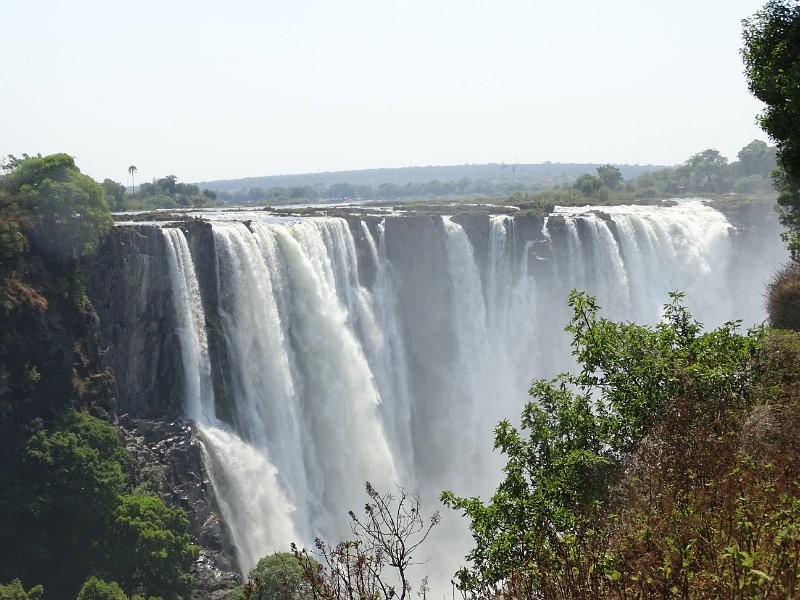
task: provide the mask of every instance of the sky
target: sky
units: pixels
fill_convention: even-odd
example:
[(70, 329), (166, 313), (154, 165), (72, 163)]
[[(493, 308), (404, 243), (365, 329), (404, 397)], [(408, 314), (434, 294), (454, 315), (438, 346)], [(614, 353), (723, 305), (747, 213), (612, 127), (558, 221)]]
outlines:
[(132, 2), (73, 0), (3, 0), (0, 24), (0, 155), (66, 152), (92, 177), (129, 183), (128, 166), (137, 166), (137, 183), (172, 174), (188, 182), (256, 176), (369, 168), (482, 163), (588, 162), (674, 165), (705, 149), (716, 148), (733, 161), (740, 148), (754, 139), (768, 140), (754, 120), (763, 106), (748, 93), (740, 56), (741, 20), (758, 11), (763, 0), (574, 0), (567, 2), (532, 0), (227, 0), (139, 0)]

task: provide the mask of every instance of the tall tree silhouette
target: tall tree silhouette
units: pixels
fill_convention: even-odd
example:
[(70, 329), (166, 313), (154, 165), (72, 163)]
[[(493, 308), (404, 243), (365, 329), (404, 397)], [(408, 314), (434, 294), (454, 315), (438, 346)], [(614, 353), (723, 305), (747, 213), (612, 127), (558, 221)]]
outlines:
[(134, 175), (137, 171), (137, 167), (133, 165), (129, 166), (128, 171), (131, 177), (132, 181), (132, 193), (135, 194), (135, 182)]

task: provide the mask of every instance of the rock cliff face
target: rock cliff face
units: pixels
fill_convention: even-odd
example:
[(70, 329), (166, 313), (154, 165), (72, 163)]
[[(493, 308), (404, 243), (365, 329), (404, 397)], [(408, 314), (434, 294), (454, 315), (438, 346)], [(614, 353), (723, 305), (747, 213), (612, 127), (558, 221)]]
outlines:
[(110, 357), (98, 339), (98, 316), (90, 304), (84, 302), (75, 291), (79, 287), (80, 271), (74, 264), (48, 260), (32, 251), (0, 265), (0, 456), (8, 458), (12, 449), (20, 442), (21, 426), (35, 418), (46, 417), (62, 409), (71, 398), (76, 399), (78, 406), (90, 409), (96, 416), (107, 417), (113, 412), (115, 403), (114, 381), (109, 368)]
[(169, 274), (162, 233), (155, 227), (116, 227), (111, 233), (99, 250), (89, 271), (88, 286), (89, 297), (100, 318), (100, 344), (111, 349), (111, 363), (117, 380), (119, 412), (144, 417), (173, 418), (181, 415), (182, 371), (178, 344), (173, 334), (175, 318)]

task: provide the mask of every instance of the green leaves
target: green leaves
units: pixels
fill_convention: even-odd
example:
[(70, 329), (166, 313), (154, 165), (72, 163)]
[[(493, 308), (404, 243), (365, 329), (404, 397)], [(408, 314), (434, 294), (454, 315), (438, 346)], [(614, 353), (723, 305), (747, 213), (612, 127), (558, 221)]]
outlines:
[(573, 353), (580, 367), (576, 374), (562, 374), (552, 380), (533, 380), (530, 390), (531, 400), (522, 411), (519, 428), (504, 420), (495, 428), (495, 448), (506, 454), (505, 477), (488, 503), (443, 492), (441, 501), (469, 517), (475, 546), (468, 556), (474, 569), (460, 578), (463, 592), (480, 595), (494, 593), (499, 587), (524, 583), (534, 591), (576, 577), (573, 571), (596, 586), (619, 582), (621, 575), (612, 567), (594, 568), (609, 562), (603, 553), (593, 556), (591, 548), (605, 535), (598, 527), (598, 520), (623, 469), (626, 458), (642, 439), (668, 419), (691, 425), (747, 403), (755, 374), (753, 365), (762, 335), (760, 329), (742, 336), (734, 322), (706, 334), (683, 305), (683, 294), (674, 293), (664, 309), (663, 321), (654, 327), (612, 322), (600, 317), (595, 298), (574, 291), (568, 299), (574, 315), (566, 329), (572, 334)]
[(131, 593), (142, 592), (171, 598), (188, 597), (189, 580), (187, 574), (197, 552), (187, 538), (188, 521), (183, 511), (169, 509), (159, 497), (143, 494), (125, 494), (125, 468), (132, 462), (120, 440), (118, 432), (111, 424), (74, 410), (68, 410), (51, 423), (38, 425), (28, 438), (18, 457), (13, 457), (0, 468), (0, 577), (19, 576), (24, 580), (42, 582), (53, 597), (74, 597), (81, 583), (91, 575), (110, 575)]
[(800, 6), (794, 0), (769, 0), (763, 9), (750, 18), (743, 21), (743, 35), (744, 45), (741, 51), (750, 92), (767, 105), (759, 117), (760, 126), (777, 142), (777, 160), (780, 168), (772, 178), (779, 191), (778, 203), (781, 208), (781, 222), (789, 228), (785, 237), (794, 260), (800, 259), (800, 153)]
[(41, 600), (44, 592), (42, 585), (38, 585), (34, 587), (27, 592), (26, 593), (20, 579), (15, 579), (6, 585), (0, 584), (0, 600)]
[(111, 216), (101, 187), (89, 177), (81, 173), (70, 156), (62, 153), (41, 157), (29, 157), (16, 161), (12, 170), (0, 180), (0, 205), (12, 206), (27, 225), (34, 245), (45, 254), (61, 259), (79, 258), (92, 252), (112, 224)]
[(190, 590), (189, 570), (197, 554), (197, 548), (191, 544), (187, 532), (188, 520), (183, 510), (170, 510), (159, 497), (135, 493), (123, 496), (114, 511), (110, 537), (113, 541), (111, 551), (112, 559), (110, 569), (116, 580), (122, 582), (125, 588), (163, 596), (167, 598), (188, 597)]

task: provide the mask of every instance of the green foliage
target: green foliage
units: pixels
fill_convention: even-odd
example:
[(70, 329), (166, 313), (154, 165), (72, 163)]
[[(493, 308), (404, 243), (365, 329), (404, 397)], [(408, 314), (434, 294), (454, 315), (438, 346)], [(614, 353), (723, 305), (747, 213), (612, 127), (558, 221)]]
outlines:
[(763, 178), (769, 178), (776, 164), (776, 149), (770, 146), (765, 142), (761, 140), (754, 140), (742, 148), (737, 155), (738, 163), (735, 163), (739, 175), (744, 177), (755, 176), (759, 176)]
[[(267, 556), (260, 559), (255, 567), (251, 569), (248, 576), (249, 582), (235, 590), (227, 596), (225, 600), (309, 600), (312, 596), (311, 588), (304, 575), (304, 569), (302, 563), (291, 552), (279, 552)], [(309, 557), (313, 562), (311, 568), (318, 569), (319, 565), (314, 559)]]
[[(85, 582), (78, 595), (76, 600), (129, 600), (123, 589), (115, 582), (108, 582), (93, 576)], [(133, 595), (130, 600), (145, 600), (143, 596), (137, 595)], [(162, 600), (161, 597), (150, 596), (147, 600)]]
[(25, 580), (40, 581), (57, 597), (66, 597), (76, 592), (89, 575), (108, 574), (130, 592), (159, 595), (172, 599), (189, 596), (189, 579), (187, 574), (197, 551), (188, 541), (188, 522), (183, 511), (169, 509), (158, 497), (141, 494), (124, 495), (125, 471), (131, 461), (113, 425), (70, 409), (51, 424), (37, 427), (18, 454), (0, 468), (0, 577), (20, 576)]
[(37, 585), (26, 592), (20, 580), (15, 578), (11, 583), (5, 585), (0, 583), (0, 600), (40, 600), (43, 596), (44, 590), (41, 585)]
[(29, 230), (33, 243), (45, 254), (59, 258), (78, 258), (91, 253), (110, 227), (112, 222), (102, 188), (88, 176), (82, 174), (75, 165), (73, 158), (65, 154), (56, 154), (43, 157), (29, 157), (13, 162), (13, 169), (0, 180), (0, 190), (1, 204), (14, 210)]
[(544, 189), (522, 198), (519, 193), (507, 199), (504, 204), (516, 206), (523, 210), (538, 205), (580, 206), (589, 205), (660, 204), (662, 200), (678, 196), (717, 195), (731, 190), (744, 195), (761, 195), (773, 192), (771, 173), (775, 166), (775, 149), (762, 141), (755, 140), (742, 148), (738, 155), (739, 160), (731, 163), (716, 150), (709, 149), (694, 155), (680, 165), (644, 172), (635, 178), (625, 181), (617, 168), (612, 165), (605, 165), (597, 168), (597, 176), (587, 173), (580, 176), (570, 188), (556, 187)]
[(728, 185), (727, 173), (728, 169), (728, 163), (727, 158), (723, 157), (718, 150), (708, 149), (690, 157), (682, 166), (677, 169), (678, 173), (686, 177), (691, 188), (700, 191), (722, 192), (727, 191)]
[(127, 195), (125, 187), (121, 184), (110, 179), (106, 178), (101, 184), (105, 196), (111, 210), (116, 211), (122, 211), (126, 210), (126, 197)]
[(134, 493), (123, 497), (114, 512), (111, 538), (113, 542), (111, 570), (124, 587), (149, 594), (157, 594), (169, 599), (188, 598), (191, 582), (187, 573), (197, 554), (197, 548), (190, 543), (187, 532), (188, 520), (182, 509), (173, 510), (166, 506), (161, 499), (154, 496)]
[(0, 272), (3, 272), (5, 266), (10, 264), (14, 259), (23, 253), (27, 247), (27, 241), (24, 235), (20, 230), (19, 226), (16, 222), (10, 221), (0, 221)]
[(96, 560), (107, 525), (124, 484), (123, 465), (127, 458), (115, 428), (109, 424), (71, 409), (55, 423), (37, 430), (31, 435), (15, 461), (0, 472), (0, 577), (18, 573), (26, 579), (42, 581), (47, 589), (57, 594), (73, 589), (82, 581), (87, 570)]
[(584, 174), (579, 177), (572, 186), (586, 196), (591, 196), (602, 188), (604, 184), (602, 179), (600, 177), (588, 174)]
[(609, 164), (607, 164), (597, 168), (598, 177), (602, 180), (603, 184), (610, 189), (616, 188), (623, 180), (622, 174), (618, 168)]
[(800, 259), (800, 4), (795, 0), (769, 0), (761, 11), (743, 22), (743, 35), (744, 45), (741, 52), (750, 91), (767, 106), (759, 117), (760, 125), (777, 144), (777, 159), (781, 170), (774, 179), (778, 189), (782, 223), (788, 227), (786, 238), (793, 258)]
[(175, 175), (169, 175), (149, 183), (144, 183), (140, 185), (138, 194), (126, 199), (126, 207), (139, 209), (154, 208), (195, 208), (213, 206), (217, 194), (210, 190), (200, 190), (199, 186), (179, 182)]
[[(706, 334), (681, 303), (682, 296), (674, 293), (660, 324), (652, 328), (600, 319), (595, 300), (577, 291), (569, 296), (574, 315), (567, 329), (573, 336), (573, 352), (581, 368), (579, 374), (564, 374), (551, 381), (535, 380), (530, 388), (532, 399), (523, 410), (519, 429), (504, 420), (495, 430), (495, 447), (507, 456), (504, 479), (487, 505), (477, 498), (461, 498), (448, 491), (441, 496), (444, 503), (469, 517), (475, 546), (468, 556), (474, 569), (459, 572), (459, 586), (465, 594), (492, 595), (501, 587), (531, 596), (559, 597), (558, 588), (578, 580), (583, 588), (598, 593), (606, 582), (622, 579), (622, 568), (610, 569), (606, 545), (611, 530), (603, 530), (601, 519), (611, 500), (613, 487), (627, 466), (626, 460), (652, 432), (669, 420), (691, 429), (710, 415), (719, 416), (748, 405), (756, 372), (755, 363), (763, 334), (757, 331), (745, 336), (738, 333), (734, 322)], [(724, 430), (724, 419), (711, 426), (718, 436)]]
[(128, 596), (124, 592), (120, 586), (115, 582), (108, 583), (93, 576), (84, 583), (78, 595), (76, 600), (128, 600)]
[[(131, 460), (113, 425), (70, 408), (100, 389), (91, 379), (93, 366), (85, 357), (88, 338), (83, 258), (97, 244), (112, 222), (101, 187), (79, 171), (70, 156), (59, 154), (45, 157), (8, 157), (0, 174), (0, 292), (5, 320), (0, 356), (0, 456), (0, 581), (19, 577), (24, 582), (42, 582), (54, 599), (74, 597), (89, 576), (105, 576), (123, 569), (131, 590), (188, 596), (188, 571), (195, 550), (188, 542), (186, 518), (182, 511), (171, 511), (157, 498), (137, 493), (135, 502), (124, 495)], [(132, 502), (146, 507), (135, 515), (130, 515)], [(119, 192), (121, 185), (106, 181), (106, 187)], [(86, 589), (99, 589), (97, 581)], [(137, 569), (148, 571), (146, 578)]]

